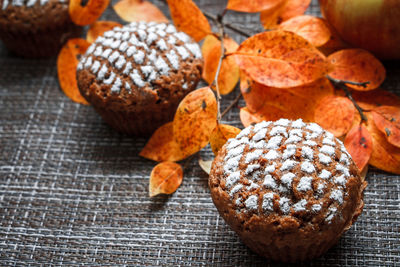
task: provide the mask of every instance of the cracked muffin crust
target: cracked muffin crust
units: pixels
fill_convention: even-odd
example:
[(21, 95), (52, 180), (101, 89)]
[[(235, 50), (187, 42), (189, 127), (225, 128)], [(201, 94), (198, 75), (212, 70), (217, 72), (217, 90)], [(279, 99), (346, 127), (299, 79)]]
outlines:
[(178, 32), (174, 26), (170, 24), (150, 22), (134, 22), (122, 27), (116, 27), (97, 39), (88, 49), (85, 55), (81, 58), (77, 72), (78, 86), (82, 95), (88, 100), (107, 123), (120, 132), (136, 135), (149, 135), (161, 125), (172, 120), (177, 107), (185, 95), (194, 90), (201, 77), (202, 66), (203, 62), (199, 46), (189, 36), (182, 32)]
[(274, 260), (288, 262), (301, 261), (319, 256), (335, 244), (343, 232), (349, 228), (361, 212), (363, 205), (363, 191), (366, 184), (360, 176), (357, 168), (341, 141), (315, 123), (305, 123), (301, 120), (293, 121), (282, 119), (275, 122), (262, 122), (244, 129), (234, 138), (229, 140), (219, 152), (212, 165), (209, 181), (212, 198), (222, 217), (251, 249), (261, 255)]

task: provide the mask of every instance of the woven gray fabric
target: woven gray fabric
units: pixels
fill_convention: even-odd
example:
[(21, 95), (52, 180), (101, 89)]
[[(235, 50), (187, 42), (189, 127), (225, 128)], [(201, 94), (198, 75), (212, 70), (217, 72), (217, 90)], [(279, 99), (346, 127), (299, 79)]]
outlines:
[[(183, 185), (171, 196), (148, 197), (148, 181), (150, 172), (155, 163), (137, 156), (146, 141), (118, 134), (106, 125), (91, 107), (74, 103), (64, 96), (58, 85), (55, 59), (45, 60), (28, 60), (12, 56), (1, 44), (0, 49), (0, 265), (5, 266), (39, 265), (45, 263), (53, 265), (66, 265), (83, 264), (93, 266), (120, 265), (183, 266), (189, 265), (242, 266), (280, 266), (256, 255), (246, 248), (220, 217), (210, 198), (206, 175), (194, 159), (185, 171)], [(400, 265), (400, 177), (371, 168), (367, 178), (369, 185), (365, 193), (365, 209), (355, 225), (341, 238), (339, 243), (322, 257), (308, 263), (314, 266), (391, 266)], [(258, 16), (229, 12), (226, 19), (251, 32), (259, 31)], [(386, 64), (388, 76), (383, 88), (400, 93), (400, 64), (393, 62)], [(223, 8), (223, 1), (203, 0), (197, 2), (202, 9), (215, 13)], [(225, 123), (241, 126), (236, 107), (225, 116)], [(227, 106), (240, 92), (236, 91), (223, 99), (223, 108)], [(102, 20), (118, 20), (111, 8), (103, 16)], [(205, 159), (213, 157), (208, 147), (199, 154)], [(315, 0), (308, 12), (314, 14), (320, 13)], [(167, 7), (163, 1), (154, 2), (167, 13)], [(232, 34), (240, 43), (245, 38)], [(238, 106), (245, 106), (242, 100)]]

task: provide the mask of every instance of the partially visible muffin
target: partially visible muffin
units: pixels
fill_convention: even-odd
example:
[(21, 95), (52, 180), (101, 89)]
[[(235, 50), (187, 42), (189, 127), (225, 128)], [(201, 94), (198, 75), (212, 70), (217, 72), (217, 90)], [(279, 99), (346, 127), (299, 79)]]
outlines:
[(117, 27), (105, 33), (92, 44), (79, 62), (77, 74), (78, 86), (81, 93), (109, 125), (121, 132), (128, 134), (146, 136), (155, 131), (158, 127), (167, 122), (172, 121), (177, 107), (184, 96), (196, 88), (197, 83), (200, 80), (203, 62), (199, 46), (189, 36), (182, 32), (178, 32), (174, 26), (170, 24), (150, 22), (134, 22), (123, 27)]
[(64, 43), (70, 38), (77, 37), (81, 34), (82, 27), (76, 25), (71, 21), (68, 10), (69, 0), (0, 0), (0, 38), (9, 50), (20, 56), (27, 57), (49, 57), (57, 54)]
[(366, 185), (352, 159), (341, 141), (315, 123), (305, 123), (301, 120), (291, 121), (283, 119), (275, 122), (262, 122), (244, 129), (234, 138), (229, 140), (219, 152), (213, 163), (209, 179), (209, 184), (212, 198), (222, 217), (251, 249), (263, 256), (277, 261), (292, 262), (307, 260), (321, 255), (337, 242), (343, 232), (347, 230), (361, 213), (363, 206), (363, 191)]

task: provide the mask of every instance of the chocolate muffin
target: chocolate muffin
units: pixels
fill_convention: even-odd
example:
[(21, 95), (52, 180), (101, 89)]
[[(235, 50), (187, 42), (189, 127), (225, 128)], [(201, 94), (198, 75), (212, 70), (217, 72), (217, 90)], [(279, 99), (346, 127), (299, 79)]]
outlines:
[(97, 38), (80, 60), (77, 73), (78, 86), (81, 93), (109, 125), (121, 132), (128, 134), (145, 136), (150, 134), (163, 124), (173, 119), (177, 107), (182, 98), (195, 88), (201, 76), (203, 62), (199, 46), (189, 36), (182, 32), (178, 32), (174, 26), (169, 24), (150, 22), (134, 22), (122, 27), (116, 27), (110, 31), (105, 32), (103, 36)]
[(56, 55), (59, 50), (62, 46), (69, 38), (78, 37), (82, 31), (82, 27), (76, 25), (70, 20), (68, 8), (69, 0), (0, 0), (0, 38), (9, 50), (20, 56), (27, 57), (47, 57)]
[(244, 129), (234, 138), (229, 140), (219, 152), (213, 163), (209, 179), (209, 184), (213, 201), (221, 215), (248, 247), (259, 254), (276, 261), (291, 262), (307, 260), (321, 255), (337, 242), (343, 232), (347, 230), (361, 213), (363, 206), (363, 193), (366, 183), (360, 176), (357, 168), (341, 141), (315, 123), (305, 123), (301, 120), (291, 121), (282, 119), (275, 122), (262, 122)]

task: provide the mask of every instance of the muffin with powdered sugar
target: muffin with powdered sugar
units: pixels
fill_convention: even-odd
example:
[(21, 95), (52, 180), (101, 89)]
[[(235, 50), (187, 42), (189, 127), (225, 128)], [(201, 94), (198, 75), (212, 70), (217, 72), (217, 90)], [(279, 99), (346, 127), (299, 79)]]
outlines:
[(363, 207), (363, 191), (366, 185), (361, 177), (355, 164), (341, 141), (315, 123), (305, 123), (301, 120), (293, 121), (282, 119), (274, 122), (262, 122), (244, 129), (234, 138), (229, 140), (219, 152), (213, 163), (209, 180), (209, 184), (213, 200), (222, 217), (251, 249), (261, 255), (274, 260), (288, 262), (300, 261), (318, 257), (336, 243), (340, 237), (352, 224), (361, 212)]
[(121, 132), (134, 135), (148, 136), (161, 125), (173, 119), (177, 106), (184, 96), (196, 88), (197, 84), (201, 77), (203, 61), (199, 46), (189, 36), (182, 32), (178, 32), (174, 26), (170, 24), (150, 22), (134, 22), (122, 27), (116, 27), (100, 36), (88, 49), (85, 55), (81, 58), (77, 72), (78, 87), (81, 93), (109, 125)]
[(81, 34), (82, 27), (75, 25), (70, 18), (68, 8), (69, 0), (0, 0), (0, 38), (9, 49), (19, 56), (28, 57), (47, 57), (56, 55), (64, 43), (70, 38), (77, 37)]

